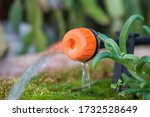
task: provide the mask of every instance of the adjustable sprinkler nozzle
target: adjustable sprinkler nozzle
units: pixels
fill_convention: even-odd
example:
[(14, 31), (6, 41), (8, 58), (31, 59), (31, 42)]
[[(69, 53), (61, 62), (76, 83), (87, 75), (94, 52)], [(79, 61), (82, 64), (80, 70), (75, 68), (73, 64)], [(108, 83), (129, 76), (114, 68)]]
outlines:
[(93, 30), (86, 28), (76, 28), (71, 30), (66, 33), (63, 39), (63, 45), (64, 49), (63, 50), (65, 54), (69, 56), (72, 60), (78, 61), (85, 62), (89, 60), (95, 56), (95, 55), (98, 51), (99, 43), (97, 42), (99, 42), (97, 38), (96, 39), (96, 35)]

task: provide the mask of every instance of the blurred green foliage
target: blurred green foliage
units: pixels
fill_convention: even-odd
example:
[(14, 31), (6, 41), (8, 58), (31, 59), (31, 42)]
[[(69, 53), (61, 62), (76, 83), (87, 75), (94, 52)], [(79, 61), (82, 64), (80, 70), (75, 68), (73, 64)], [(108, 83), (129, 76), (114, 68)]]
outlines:
[[(62, 39), (66, 31), (77, 27), (86, 27), (93, 28), (107, 34), (114, 34), (115, 30), (120, 30), (124, 21), (131, 15), (136, 13), (137, 14), (143, 15), (145, 17), (146, 25), (150, 25), (150, 11), (149, 13), (150, 7), (149, 8), (150, 1), (148, 0), (93, 0), (14, 0), (14, 1), (10, 8), (9, 13), (9, 20), (13, 28), (17, 33), (18, 31), (18, 27), (22, 20), (24, 20), (31, 24), (32, 28), (32, 30), (31, 31), (27, 33), (23, 40), (23, 48), (22, 52), (25, 53), (31, 44), (35, 46), (37, 51), (41, 51), (43, 50), (53, 42), (56, 40), (58, 40)], [(43, 30), (43, 26), (46, 24), (51, 30), (51, 31), (49, 35), (46, 34), (45, 30)], [(140, 25), (136, 25), (132, 28), (135, 29), (141, 33), (143, 33)], [(51, 34), (54, 33), (53, 35)]]
[(22, 5), (20, 0), (15, 0), (11, 7), (10, 6), (9, 20), (13, 28), (17, 33), (19, 29), (19, 24), (21, 23), (22, 19)]
[(5, 40), (4, 33), (3, 35), (4, 32), (2, 27), (0, 23), (0, 59), (4, 57), (5, 57), (6, 53), (7, 55), (8, 49), (8, 45)]

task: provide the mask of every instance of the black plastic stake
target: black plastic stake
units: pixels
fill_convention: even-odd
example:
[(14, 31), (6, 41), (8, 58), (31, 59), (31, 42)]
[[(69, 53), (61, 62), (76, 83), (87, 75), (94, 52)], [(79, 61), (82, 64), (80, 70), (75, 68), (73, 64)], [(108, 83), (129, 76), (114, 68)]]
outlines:
[[(113, 75), (113, 82), (114, 84), (118, 82), (119, 79), (123, 79), (121, 77), (122, 73), (127, 73), (128, 72), (126, 68), (122, 65), (116, 62), (115, 63)], [(134, 47), (136, 38), (140, 35), (136, 33), (130, 33), (128, 38), (126, 46), (127, 46), (127, 53), (129, 54), (133, 54), (134, 52)], [(117, 32), (118, 37), (119, 35), (119, 33)]]

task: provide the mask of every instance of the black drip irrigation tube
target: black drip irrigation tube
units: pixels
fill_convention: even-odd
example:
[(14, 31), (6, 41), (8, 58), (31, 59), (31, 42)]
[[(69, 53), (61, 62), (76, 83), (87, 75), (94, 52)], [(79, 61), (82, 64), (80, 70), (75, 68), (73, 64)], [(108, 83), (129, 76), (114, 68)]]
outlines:
[(143, 37), (135, 39), (135, 46), (138, 45), (150, 45), (150, 37)]
[[(130, 36), (127, 38), (130, 39), (131, 38), (135, 41), (133, 42), (134, 46), (145, 45), (150, 45), (150, 37), (137, 37), (140, 35), (136, 33), (130, 33)], [(118, 45), (119, 43), (119, 39), (114, 39), (114, 40)], [(104, 48), (104, 43), (101, 43), (100, 48)], [(128, 44), (128, 40), (127, 41), (127, 46)]]
[[(134, 44), (134, 46), (145, 45), (150, 45), (150, 37), (139, 37), (141, 38), (137, 38), (133, 41), (135, 41)], [(119, 43), (119, 39), (114, 39), (114, 40), (118, 45)], [(104, 44), (102, 42), (100, 48), (104, 48)]]

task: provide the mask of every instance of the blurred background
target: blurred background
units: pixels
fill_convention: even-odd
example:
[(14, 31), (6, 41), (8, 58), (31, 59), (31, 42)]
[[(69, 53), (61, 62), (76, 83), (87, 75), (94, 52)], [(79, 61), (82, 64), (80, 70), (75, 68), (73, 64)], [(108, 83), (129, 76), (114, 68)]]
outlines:
[[(128, 17), (133, 14), (142, 14), (145, 18), (145, 24), (150, 26), (150, 0), (91, 0), (0, 0), (0, 58), (8, 56), (13, 56), (25, 54), (29, 54), (43, 51), (55, 42), (61, 40), (66, 32), (67, 31), (73, 28), (80, 27), (85, 27), (92, 28), (103, 33), (115, 38), (115, 32), (120, 30), (123, 24)], [(140, 25), (135, 25), (133, 28), (134, 31), (138, 32), (142, 35), (144, 35)]]

